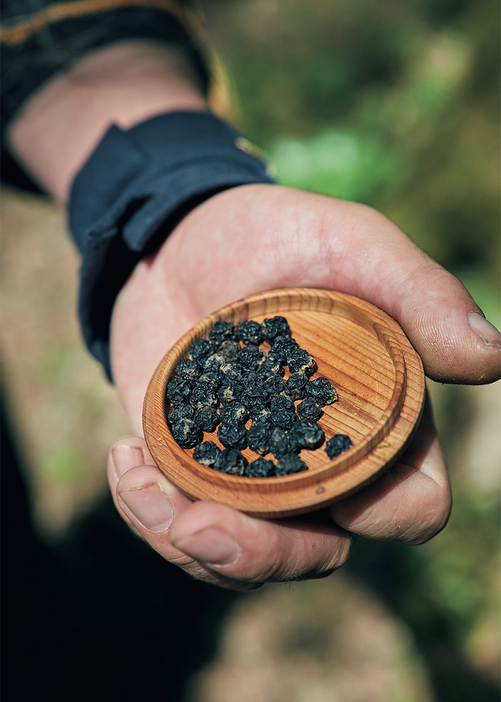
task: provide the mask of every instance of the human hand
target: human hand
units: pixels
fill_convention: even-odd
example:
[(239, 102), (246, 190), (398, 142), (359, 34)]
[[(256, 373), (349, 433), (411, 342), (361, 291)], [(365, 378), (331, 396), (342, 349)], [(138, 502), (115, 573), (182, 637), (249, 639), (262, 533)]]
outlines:
[[(430, 259), (385, 217), (364, 206), (277, 186), (251, 185), (230, 189), (207, 200), (183, 219), (155, 256), (138, 264), (116, 302), (111, 329), (113, 375), (135, 432), (141, 434), (141, 408), (147, 384), (158, 362), (175, 341), (206, 314), (234, 300), (267, 289), (298, 286), (329, 288), (368, 299), (397, 319), (423, 360), (427, 376), (443, 382), (488, 383), (500, 377), (501, 336), (479, 313), (478, 308), (461, 283)], [(324, 510), (304, 517), (279, 520), (254, 519), (211, 501), (192, 502), (173, 487), (155, 465), (141, 437), (125, 437), (117, 442), (109, 455), (108, 476), (117, 507), (129, 524), (162, 556), (196, 576), (225, 586), (248, 589), (262, 582), (324, 576), (342, 564), (348, 556), (351, 534), (412, 544), (421, 543), (435, 535), (446, 523), (450, 509), (450, 492), (445, 466), (428, 407), (418, 430), (409, 447), (387, 474), (355, 495)]]

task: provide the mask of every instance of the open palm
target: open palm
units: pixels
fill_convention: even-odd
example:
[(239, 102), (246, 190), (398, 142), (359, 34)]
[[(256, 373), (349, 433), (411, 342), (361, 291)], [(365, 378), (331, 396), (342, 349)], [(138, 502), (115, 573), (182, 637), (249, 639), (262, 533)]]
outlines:
[[(196, 208), (181, 221), (155, 256), (140, 263), (120, 294), (114, 310), (111, 331), (113, 375), (135, 432), (141, 435), (141, 410), (147, 384), (159, 360), (178, 339), (205, 315), (226, 304), (250, 294), (274, 288), (306, 286), (334, 289), (368, 299), (397, 319), (422, 358), (428, 376), (445, 382), (484, 383), (498, 379), (501, 362), (501, 345), (494, 329), (486, 322), (462, 285), (415, 246), (400, 230), (380, 214), (365, 206), (272, 185), (247, 185), (217, 194)], [(108, 476), (118, 510), (137, 532), (165, 558), (198, 577), (232, 587), (248, 588), (264, 581), (323, 576), (342, 564), (348, 556), (352, 534), (411, 543), (427, 541), (445, 525), (450, 509), (450, 493), (446, 471), (428, 408), (410, 447), (386, 475), (368, 488), (320, 513), (294, 519), (256, 520), (215, 502), (192, 502), (175, 489), (155, 465), (142, 438), (135, 436), (120, 438), (110, 453)]]

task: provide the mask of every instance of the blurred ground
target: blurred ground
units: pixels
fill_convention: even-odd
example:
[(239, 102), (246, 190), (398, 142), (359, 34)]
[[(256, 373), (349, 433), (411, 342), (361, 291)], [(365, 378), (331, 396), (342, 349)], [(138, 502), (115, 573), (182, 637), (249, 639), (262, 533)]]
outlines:
[[(448, 268), (464, 280), (492, 322), (500, 326), (499, 285), (499, 167), (497, 150), (499, 123), (493, 64), (498, 48), (493, 32), (498, 12), (493, 3), (453, 2), (418, 3), (358, 2), (356, 11), (349, 2), (249, 1), (206, 3), (209, 30), (239, 90), (241, 128), (270, 154), (282, 182), (363, 201), (380, 208)], [(430, 384), (441, 438), (451, 472), (456, 504), (448, 527), (430, 543), (415, 549), (357, 541), (350, 565), (326, 580), (271, 587), (236, 600), (227, 614), (216, 659), (192, 681), (190, 701), (201, 702), (464, 702), (498, 699), (500, 676), (500, 606), (499, 521), (501, 449), (501, 386), (471, 388)], [(77, 516), (85, 513), (105, 489), (105, 462), (109, 443), (129, 429), (120, 405), (98, 366), (84, 351), (75, 316), (78, 258), (66, 234), (63, 214), (48, 200), (2, 189), (2, 380), (26, 462), (37, 525), (47, 543), (57, 543)]]

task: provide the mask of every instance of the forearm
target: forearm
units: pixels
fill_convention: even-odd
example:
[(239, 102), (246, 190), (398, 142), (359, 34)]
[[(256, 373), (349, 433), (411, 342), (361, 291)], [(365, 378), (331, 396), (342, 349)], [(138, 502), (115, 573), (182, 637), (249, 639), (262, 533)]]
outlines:
[(12, 151), (26, 169), (45, 190), (62, 202), (66, 202), (73, 179), (109, 126), (114, 123), (123, 128), (129, 128), (142, 121), (158, 114), (175, 110), (206, 110), (207, 106), (196, 76), (189, 64), (176, 50), (152, 41), (128, 41), (97, 50), (83, 57), (74, 65), (50, 81), (28, 100), (11, 124), (7, 135)]

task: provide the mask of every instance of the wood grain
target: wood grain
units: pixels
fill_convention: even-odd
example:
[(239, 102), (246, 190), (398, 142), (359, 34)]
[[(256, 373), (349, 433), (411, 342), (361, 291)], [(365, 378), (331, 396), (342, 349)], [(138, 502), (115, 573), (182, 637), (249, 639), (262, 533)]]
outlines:
[[(319, 508), (344, 497), (372, 481), (397, 458), (406, 446), (420, 419), (424, 397), (424, 376), (421, 361), (400, 327), (391, 317), (366, 301), (348, 295), (326, 290), (301, 288), (270, 291), (235, 302), (206, 317), (181, 338), (162, 360), (151, 380), (145, 397), (143, 420), (146, 442), (159, 467), (180, 490), (193, 499), (213, 499), (255, 516), (278, 517), (289, 516)], [(178, 362), (186, 356), (188, 347), (196, 338), (206, 338), (214, 322), (220, 319), (236, 323), (243, 318), (259, 321), (277, 314), (285, 316), (299, 345), (315, 357), (319, 370), (311, 377), (323, 376), (331, 380), (339, 395), (339, 401), (326, 407), (319, 422), (328, 440), (336, 433), (349, 434), (355, 446), (334, 460), (329, 459), (323, 446), (315, 451), (301, 451), (301, 457), (307, 464), (310, 470), (290, 476), (257, 479), (224, 474), (201, 465), (192, 458), (193, 450), (183, 450), (173, 439), (166, 420), (165, 388)], [(249, 461), (258, 457), (247, 448), (243, 453)], [(203, 438), (220, 444), (215, 433)]]

